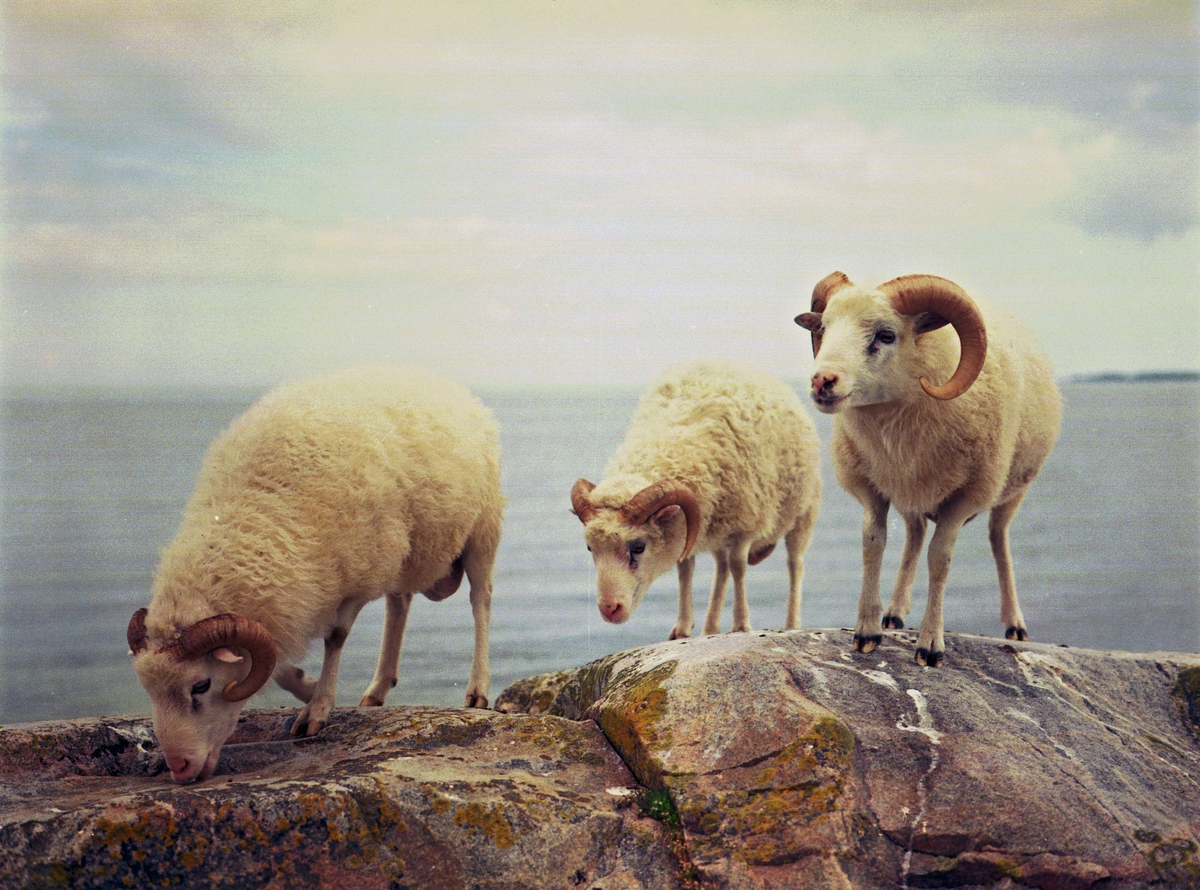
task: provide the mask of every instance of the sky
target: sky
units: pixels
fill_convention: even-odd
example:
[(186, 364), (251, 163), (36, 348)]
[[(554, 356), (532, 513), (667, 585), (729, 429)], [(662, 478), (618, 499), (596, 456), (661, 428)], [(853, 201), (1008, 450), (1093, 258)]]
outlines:
[(1200, 368), (1200, 58), (1196, 8), (1191, 2), (852, 2), (517, 0), (466, 2), (36, 2), (3, 2), (3, 254), (0, 329), (4, 382), (10, 385), (261, 385), (362, 362), (399, 361), (437, 369), (472, 385), (643, 384), (672, 362), (705, 356), (733, 358), (794, 380), (810, 372), (809, 336), (792, 322), (819, 279), (836, 268), (865, 283), (916, 272), (942, 275), (1025, 318), (1062, 374)]

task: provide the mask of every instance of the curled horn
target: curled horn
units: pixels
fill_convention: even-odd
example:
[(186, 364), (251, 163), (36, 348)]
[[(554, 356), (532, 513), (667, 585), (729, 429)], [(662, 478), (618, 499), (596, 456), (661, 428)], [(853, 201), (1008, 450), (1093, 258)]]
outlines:
[(701, 523), (701, 511), (697, 500), (690, 490), (678, 484), (664, 481), (660, 481), (645, 488), (633, 496), (625, 505), (620, 508), (619, 515), (626, 524), (633, 526), (640, 526), (661, 509), (668, 506), (679, 506), (683, 511), (685, 517), (687, 530), (685, 547), (678, 561), (682, 562), (689, 556), (698, 535)]
[(832, 294), (845, 287), (852, 286), (852, 283), (845, 274), (840, 271), (834, 271), (818, 282), (813, 291), (810, 312), (799, 315), (795, 318), (796, 323), (810, 331), (814, 357), (819, 351), (822, 337), (821, 316)]
[(130, 650), (135, 656), (147, 648), (147, 632), (145, 624), (145, 620), (148, 612), (148, 608), (141, 608), (133, 613), (127, 628), (127, 642)]
[(894, 309), (903, 316), (929, 313), (938, 316), (953, 326), (960, 340), (960, 358), (958, 366), (950, 379), (940, 386), (933, 385), (923, 376), (920, 381), (923, 389), (929, 396), (941, 400), (953, 399), (964, 393), (976, 380), (983, 367), (987, 352), (987, 337), (985, 325), (978, 307), (960, 287), (947, 279), (926, 275), (911, 275), (894, 279), (881, 286), (880, 291), (887, 295)]
[(266, 628), (257, 622), (240, 615), (224, 613), (201, 620), (185, 630), (174, 644), (172, 655), (178, 659), (199, 657), (222, 647), (237, 647), (247, 650), (251, 660), (250, 672), (243, 680), (229, 683), (221, 692), (225, 701), (236, 702), (247, 699), (261, 688), (271, 676), (276, 660), (275, 642)]
[(588, 500), (588, 496), (596, 486), (584, 478), (579, 478), (573, 486), (571, 492), (572, 510), (584, 524), (588, 523), (596, 513), (596, 507)]

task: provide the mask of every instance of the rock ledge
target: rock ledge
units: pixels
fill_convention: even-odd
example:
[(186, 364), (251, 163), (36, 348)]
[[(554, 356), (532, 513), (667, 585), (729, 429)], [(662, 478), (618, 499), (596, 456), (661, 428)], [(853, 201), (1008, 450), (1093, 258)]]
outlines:
[(317, 739), (291, 740), (292, 709), (247, 711), (212, 780), (184, 788), (170, 784), (145, 718), (114, 718), (0, 727), (0, 887), (186, 887), (543, 888), (759, 888), (1032, 887), (1050, 890), (1200, 887), (1200, 655), (1097, 652), (960, 635), (947, 636), (947, 665), (932, 671), (911, 663), (912, 634), (892, 632), (871, 655), (853, 654), (846, 630), (725, 635), (664, 643), (610, 656), (578, 669), (521, 680), (502, 693), (495, 712), (409, 707), (340, 710)]

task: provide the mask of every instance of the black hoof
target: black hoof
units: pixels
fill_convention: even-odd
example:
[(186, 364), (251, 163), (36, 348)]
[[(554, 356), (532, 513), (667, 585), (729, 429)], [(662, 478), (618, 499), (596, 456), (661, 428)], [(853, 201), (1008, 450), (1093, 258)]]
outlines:
[(864, 635), (854, 634), (854, 647), (855, 651), (866, 653), (870, 653), (879, 645), (882, 639), (882, 635)]
[(1005, 639), (1021, 641), (1027, 641), (1028, 637), (1027, 630), (1023, 627), (1011, 627), (1006, 630)]
[(933, 651), (923, 648), (917, 648), (915, 655), (915, 660), (918, 665), (930, 667), (937, 667), (941, 665), (944, 653), (939, 651)]
[(899, 616), (893, 615), (885, 615), (882, 621), (882, 625), (885, 630), (898, 630), (904, 628), (904, 622)]

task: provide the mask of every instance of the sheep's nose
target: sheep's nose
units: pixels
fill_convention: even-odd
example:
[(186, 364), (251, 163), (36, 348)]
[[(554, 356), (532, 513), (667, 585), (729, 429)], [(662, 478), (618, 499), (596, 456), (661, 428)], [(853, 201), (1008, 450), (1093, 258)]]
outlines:
[(174, 755), (165, 755), (165, 761), (171, 772), (175, 775), (180, 775), (186, 773), (190, 762), (187, 757)]
[(624, 606), (620, 603), (602, 603), (598, 606), (603, 616), (607, 621), (615, 623), (621, 621), (621, 614)]
[(839, 379), (837, 375), (831, 374), (817, 373), (812, 376), (812, 390), (814, 394), (831, 394)]

